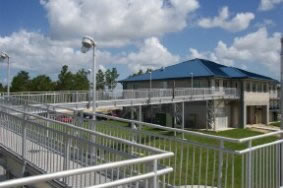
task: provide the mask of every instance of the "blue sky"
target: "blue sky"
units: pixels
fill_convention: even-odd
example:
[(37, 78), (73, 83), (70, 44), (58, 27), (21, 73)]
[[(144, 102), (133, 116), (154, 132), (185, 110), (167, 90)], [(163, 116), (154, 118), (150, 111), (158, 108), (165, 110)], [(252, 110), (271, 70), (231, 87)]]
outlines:
[[(122, 79), (139, 69), (158, 68), (193, 58), (206, 58), (230, 66), (234, 66), (276, 78), (279, 78), (279, 55), (280, 45), (279, 40), (283, 27), (282, 17), (283, 9), (283, 0), (251, 0), (244, 3), (234, 0), (152, 0), (68, 0), (57, 1), (53, 0), (46, 1), (30, 0), (2, 0), (0, 6), (0, 51), (6, 51), (11, 57), (13, 76), (20, 70), (27, 70), (32, 77), (41, 74), (46, 74), (55, 79), (62, 65), (67, 64), (71, 70), (75, 71), (81, 68), (89, 68), (91, 64), (91, 53), (81, 54), (79, 50), (82, 36), (87, 35), (94, 37), (98, 45), (97, 57), (98, 67), (102, 69), (117, 67)], [(6, 65), (2, 64), (0, 72), (2, 82), (6, 83)]]

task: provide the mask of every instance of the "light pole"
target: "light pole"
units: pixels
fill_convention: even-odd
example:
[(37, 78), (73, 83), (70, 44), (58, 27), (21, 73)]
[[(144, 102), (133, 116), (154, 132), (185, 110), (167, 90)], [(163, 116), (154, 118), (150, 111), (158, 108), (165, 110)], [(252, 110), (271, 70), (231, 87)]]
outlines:
[[(92, 95), (93, 101), (92, 107), (93, 111), (94, 114), (96, 111), (96, 44), (93, 38), (92, 38), (88, 36), (84, 36), (82, 40), (82, 46), (81, 50), (83, 54), (84, 53), (88, 52), (91, 47), (93, 50), (93, 64), (92, 68), (93, 84), (93, 91)], [(93, 113), (93, 119), (96, 120), (96, 117)]]
[(7, 73), (7, 94), (9, 98), (10, 94), (10, 58), (7, 53), (1, 52), (0, 53), (0, 61), (5, 61), (3, 60), (7, 59), (8, 68)]
[[(92, 85), (90, 82), (89, 87), (88, 97), (89, 95), (88, 100), (88, 108), (90, 108), (91, 102), (90, 96), (91, 94)], [(92, 71), (92, 69), (88, 69), (87, 73), (89, 78), (87, 79), (91, 80), (90, 76)]]
[[(152, 88), (152, 71), (149, 72), (150, 76), (150, 92), (151, 93)], [(152, 95), (150, 94), (150, 96)]]
[(192, 72), (190, 73), (191, 77), (191, 88), (195, 87), (193, 85), (193, 73)]
[[(280, 72), (281, 70), (280, 81), (280, 116), (281, 114), (280, 121), (281, 119), (280, 124), (280, 129), (283, 130), (283, 34), (281, 37), (281, 55), (280, 53), (281, 59), (281, 68)], [(280, 168), (281, 166), (280, 175), (280, 186), (282, 186), (283, 184), (283, 163), (282, 165), (283, 161), (282, 162), (283, 154), (283, 147), (281, 144), (280, 151)], [(283, 134), (281, 134), (281, 139), (283, 139)]]

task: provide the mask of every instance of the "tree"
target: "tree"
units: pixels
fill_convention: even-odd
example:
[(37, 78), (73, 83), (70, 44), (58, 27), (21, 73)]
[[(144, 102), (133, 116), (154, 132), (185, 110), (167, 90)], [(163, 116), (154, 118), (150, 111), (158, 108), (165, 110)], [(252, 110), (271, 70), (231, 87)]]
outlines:
[(11, 85), (11, 90), (12, 92), (23, 91), (27, 91), (29, 90), (29, 86), (30, 82), (29, 73), (25, 71), (20, 71), (13, 79)]
[[(139, 75), (144, 74), (142, 70), (141, 69), (136, 73), (134, 73), (128, 77), (133, 77)], [(147, 70), (149, 70), (148, 68)]]
[(0, 92), (6, 92), (6, 88), (1, 84), (3, 83), (0, 83)]
[(112, 70), (107, 69), (107, 71), (105, 73), (105, 78), (106, 86), (109, 87), (107, 88), (111, 90), (115, 89), (115, 88), (117, 84), (117, 80), (119, 76), (119, 75), (116, 68), (112, 68)]
[(58, 80), (56, 84), (56, 89), (59, 90), (74, 90), (74, 82), (73, 77), (74, 77), (72, 73), (73, 72), (68, 71), (68, 66), (66, 65), (64, 65), (61, 70), (60, 74), (58, 76)]
[(105, 88), (105, 76), (102, 70), (100, 69), (99, 69), (96, 75), (96, 89), (99, 90), (104, 90)]
[(88, 79), (88, 72), (83, 69), (82, 69), (77, 72), (77, 73), (73, 75), (73, 82), (72, 84), (74, 88), (72, 89), (79, 90), (88, 90), (89, 88), (90, 83)]
[(55, 85), (49, 77), (45, 75), (38, 75), (38, 76), (32, 79), (30, 83), (29, 90), (32, 91), (49, 91), (54, 90), (54, 85)]

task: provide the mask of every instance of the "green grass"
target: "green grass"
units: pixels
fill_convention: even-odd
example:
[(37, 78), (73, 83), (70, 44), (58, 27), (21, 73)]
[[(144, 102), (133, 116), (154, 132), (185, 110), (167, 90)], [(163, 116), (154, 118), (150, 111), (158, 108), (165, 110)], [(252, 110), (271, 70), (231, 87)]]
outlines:
[(278, 122), (273, 122), (268, 125), (270, 125), (278, 127), (280, 127), (280, 121), (276, 121)]
[[(215, 174), (219, 174), (217, 169), (218, 163), (219, 151), (212, 149), (207, 149), (206, 145), (215, 147), (219, 147), (219, 140), (200, 136), (186, 134), (184, 138), (190, 142), (182, 141), (182, 134), (174, 135), (174, 132), (156, 128), (145, 127), (139, 132), (133, 131), (128, 123), (108, 120), (106, 121), (98, 121), (96, 125), (96, 130), (103, 133), (125, 139), (132, 140), (134, 135), (139, 143), (174, 152), (175, 156), (169, 160), (165, 160), (161, 163), (173, 167), (176, 171), (175, 176), (173, 172), (168, 176), (166, 178), (170, 183), (176, 185), (193, 184), (206, 184), (205, 180), (206, 166), (208, 167), (209, 180), (208, 185), (216, 185), (217, 181), (216, 175), (213, 179), (213, 169), (215, 169)], [(235, 187), (241, 187), (242, 167), (242, 157), (238, 155), (232, 155), (224, 152), (224, 164), (222, 173), (225, 174), (225, 166), (227, 161), (229, 172), (228, 170), (227, 177), (228, 184), (231, 183), (232, 171), (231, 173), (232, 160), (234, 160), (234, 165), (235, 183)], [(206, 134), (238, 139), (264, 134), (248, 129), (234, 129), (218, 132), (194, 130)], [(248, 147), (247, 143), (239, 144), (235, 143), (225, 142), (224, 146), (227, 149), (235, 151), (244, 149)], [(278, 139), (276, 136), (272, 136), (256, 140), (252, 142), (253, 146), (262, 144), (274, 141)], [(90, 126), (86, 120), (82, 126), (90, 130)], [(63, 128), (61, 126), (53, 124), (52, 128), (59, 130)], [(91, 136), (87, 133), (82, 133), (84, 138)], [(203, 145), (204, 146), (198, 146), (191, 144), (193, 142)], [(125, 151), (129, 151), (130, 147), (123, 150)], [(119, 145), (115, 149), (119, 149)], [(196, 169), (193, 173), (192, 169)], [(203, 174), (200, 177), (199, 173)], [(207, 166), (206, 164), (207, 159), (208, 161)], [(214, 158), (216, 162), (214, 163)]]
[[(212, 149), (208, 149), (205, 146), (201, 147), (190, 144), (183, 143), (181, 140), (182, 136), (181, 134), (174, 135), (174, 132), (163, 130), (162, 129), (145, 127), (140, 134), (140, 138), (139, 143), (156, 147), (176, 153), (174, 157), (169, 163), (169, 160), (162, 163), (171, 166), (179, 172), (175, 175), (172, 175), (168, 177), (170, 183), (174, 183), (176, 185), (193, 184), (205, 184), (206, 162), (207, 159), (213, 161), (214, 157), (216, 157), (215, 167), (216, 166), (215, 172), (217, 175), (218, 158), (219, 152)], [(131, 140), (133, 133), (128, 123), (113, 121), (102, 121), (97, 124), (97, 130), (106, 133), (111, 129), (115, 136)], [(232, 164), (232, 157), (234, 161), (234, 167), (235, 181), (235, 187), (241, 187), (242, 157), (238, 155), (231, 155), (225, 152), (224, 157), (223, 175), (225, 170), (226, 160), (228, 165), (227, 182), (231, 184), (232, 174), (231, 168)], [(194, 130), (206, 134), (238, 139), (256, 136), (264, 133), (254, 131), (250, 129), (233, 129), (219, 132), (205, 131)], [(185, 137), (188, 141), (212, 146), (219, 147), (219, 140), (200, 136), (186, 134)], [(244, 149), (248, 147), (247, 143), (238, 144), (236, 143), (225, 142), (224, 147), (233, 151)], [(275, 136), (254, 140), (251, 144), (254, 146), (272, 142), (279, 139)], [(213, 174), (213, 162), (208, 162), (208, 174)], [(209, 177), (210, 181), (207, 183), (216, 185), (217, 181), (216, 177)], [(148, 133), (160, 136), (147, 136), (147, 133)], [(195, 169), (194, 174), (191, 169)], [(202, 176), (197, 175), (200, 172)], [(188, 183), (186, 180), (190, 177)], [(180, 138), (175, 140), (174, 137)]]

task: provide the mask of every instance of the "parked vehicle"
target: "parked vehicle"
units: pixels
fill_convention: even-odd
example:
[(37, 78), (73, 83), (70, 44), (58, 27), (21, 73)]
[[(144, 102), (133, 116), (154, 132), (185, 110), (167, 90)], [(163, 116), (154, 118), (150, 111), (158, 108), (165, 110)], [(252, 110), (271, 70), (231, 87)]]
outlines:
[(57, 116), (56, 119), (58, 121), (60, 121), (66, 123), (71, 123), (72, 121), (72, 117), (69, 117), (65, 115), (59, 115), (61, 116)]

